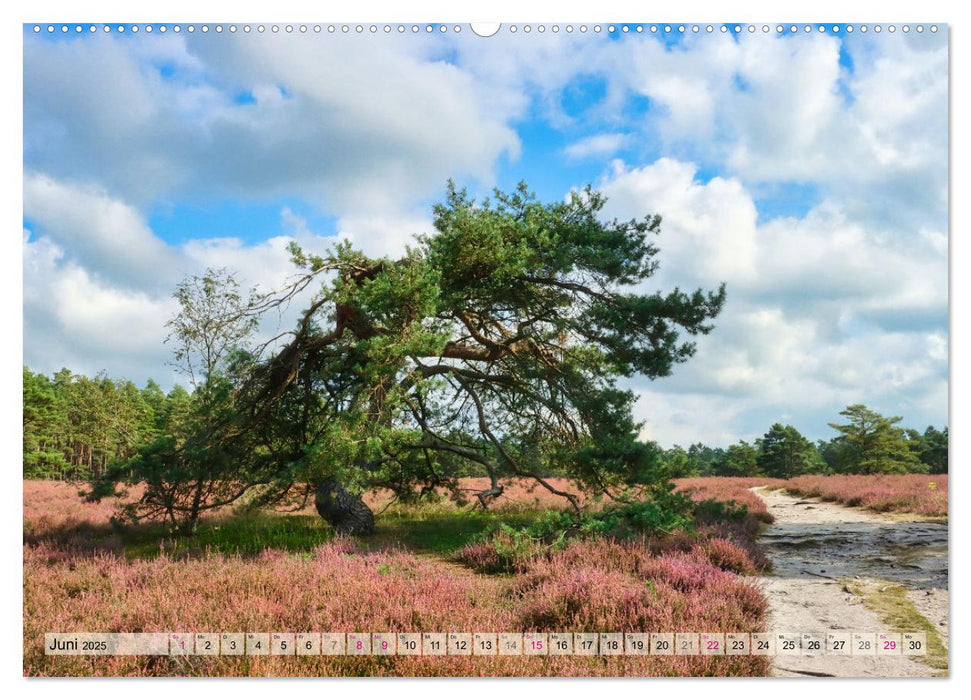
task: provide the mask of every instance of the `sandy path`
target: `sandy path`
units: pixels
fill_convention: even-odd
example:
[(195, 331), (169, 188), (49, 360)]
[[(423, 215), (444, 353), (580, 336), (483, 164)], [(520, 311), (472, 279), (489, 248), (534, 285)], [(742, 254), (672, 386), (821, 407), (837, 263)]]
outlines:
[[(887, 631), (877, 614), (865, 607), (860, 597), (849, 592), (839, 579), (883, 580), (905, 585), (916, 608), (937, 626), (947, 644), (947, 525), (935, 523), (903, 521), (814, 499), (797, 498), (780, 491), (752, 490), (761, 497), (776, 520), (759, 538), (773, 562), (772, 575), (758, 579), (770, 603), (769, 632)], [(774, 674), (785, 676), (813, 675), (858, 676), (926, 676), (939, 674), (913, 657), (828, 656), (775, 656)]]

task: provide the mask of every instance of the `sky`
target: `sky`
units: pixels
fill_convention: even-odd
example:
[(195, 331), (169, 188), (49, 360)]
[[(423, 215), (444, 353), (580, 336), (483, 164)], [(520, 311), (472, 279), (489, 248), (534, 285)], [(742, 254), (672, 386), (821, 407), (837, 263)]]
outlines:
[(346, 238), (370, 255), (397, 255), (416, 233), (431, 232), (431, 205), (442, 198), (449, 177), (480, 197), (524, 179), (542, 200), (557, 200), (590, 182), (608, 197), (605, 216), (624, 218), (661, 214), (659, 269), (648, 289), (727, 287), (727, 302), (712, 334), (698, 339), (696, 356), (666, 379), (631, 379), (643, 437), (665, 445), (755, 440), (775, 422), (791, 423), (812, 439), (829, 438), (844, 406), (860, 402), (918, 428), (948, 423), (948, 33), (813, 31), (698, 32), (631, 31), (525, 31), (523, 24), (485, 39), (464, 31), (368, 31), (249, 32), (151, 32), (40, 32), (24, 27), (24, 362), (35, 371), (71, 370), (171, 385), (176, 382), (164, 325), (177, 309), (171, 293), (181, 278), (215, 266), (232, 269), (250, 285), (276, 289), (294, 272), (285, 248), (291, 239), (316, 252)]

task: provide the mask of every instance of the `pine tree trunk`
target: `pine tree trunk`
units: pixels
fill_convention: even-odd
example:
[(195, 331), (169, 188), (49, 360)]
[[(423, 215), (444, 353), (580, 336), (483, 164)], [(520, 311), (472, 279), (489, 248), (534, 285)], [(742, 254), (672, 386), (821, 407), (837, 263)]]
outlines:
[(371, 535), (374, 531), (374, 514), (361, 498), (347, 491), (340, 482), (333, 478), (328, 478), (318, 485), (315, 497), (315, 505), (319, 514), (333, 526), (338, 533), (357, 535)]

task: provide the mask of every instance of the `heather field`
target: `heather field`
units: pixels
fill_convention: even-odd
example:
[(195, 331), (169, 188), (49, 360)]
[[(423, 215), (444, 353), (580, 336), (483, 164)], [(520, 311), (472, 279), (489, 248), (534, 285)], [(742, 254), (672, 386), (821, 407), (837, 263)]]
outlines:
[(946, 517), (948, 512), (948, 475), (929, 475), (907, 474), (903, 475), (839, 475), (829, 476), (809, 475), (796, 477), (784, 483), (786, 490), (796, 495), (819, 498), (849, 506), (856, 506), (880, 512), (907, 513), (931, 516)]
[[(192, 542), (170, 540), (154, 529), (116, 529), (109, 521), (114, 504), (82, 504), (69, 483), (24, 481), (24, 673), (28, 675), (255, 675), (259, 676), (380, 675), (516, 675), (520, 676), (765, 675), (770, 667), (766, 657), (342, 657), (264, 658), (46, 657), (41, 648), (46, 631), (684, 631), (757, 631), (765, 628), (766, 601), (758, 589), (738, 574), (755, 574), (765, 564), (752, 538), (752, 520), (720, 521), (715, 513), (690, 534), (681, 532), (613, 541), (598, 537), (577, 538), (556, 549), (540, 542), (510, 554), (499, 540), (483, 540), (479, 535), (500, 522), (514, 524), (534, 519), (540, 508), (552, 504), (542, 492), (521, 486), (492, 513), (475, 513), (448, 503), (406, 507), (393, 504), (378, 517), (378, 534), (369, 540), (335, 539), (317, 516), (305, 512), (216, 517), (204, 523)], [(372, 505), (387, 504), (388, 497), (374, 494)]]
[(763, 477), (714, 477), (678, 479), (674, 482), (678, 491), (689, 493), (694, 500), (712, 499), (744, 506), (752, 516), (765, 523), (773, 522), (767, 509), (765, 502), (749, 490), (758, 487), (784, 490), (794, 495), (830, 501), (853, 507), (860, 507), (879, 512), (921, 515), (946, 518), (948, 506), (948, 475), (883, 474), (879, 475), (805, 475), (786, 480)]
[(399, 505), (386, 493), (368, 494), (366, 501), (379, 513), (375, 537), (338, 539), (311, 508), (296, 512), (219, 513), (205, 520), (193, 538), (173, 539), (156, 526), (118, 527), (111, 522), (117, 503), (83, 503), (74, 484), (24, 480), (24, 674), (41, 675), (469, 676), (768, 675), (766, 657), (308, 657), (192, 658), (185, 660), (149, 657), (45, 657), (41, 648), (46, 631), (240, 631), (281, 632), (320, 631), (765, 631), (768, 602), (752, 579), (770, 566), (755, 538), (771, 517), (764, 502), (749, 489), (762, 486), (876, 510), (939, 516), (947, 513), (947, 476), (806, 476), (787, 481), (759, 478), (678, 479), (675, 487), (699, 504), (694, 528), (622, 538), (582, 535), (561, 544), (510, 537), (499, 526), (524, 526), (563, 503), (549, 492), (525, 483), (513, 483), (489, 512), (474, 509), (465, 497), (484, 486), (473, 478), (460, 481), (456, 502), (443, 499), (420, 505)]
[(754, 477), (707, 477), (705, 478), (688, 478), (675, 480), (676, 490), (690, 495), (692, 499), (698, 501), (710, 499), (723, 502), (729, 502), (745, 507), (752, 516), (761, 522), (768, 523), (773, 521), (763, 500), (749, 490), (754, 487), (768, 486), (774, 488), (784, 488), (788, 482), (784, 480)]

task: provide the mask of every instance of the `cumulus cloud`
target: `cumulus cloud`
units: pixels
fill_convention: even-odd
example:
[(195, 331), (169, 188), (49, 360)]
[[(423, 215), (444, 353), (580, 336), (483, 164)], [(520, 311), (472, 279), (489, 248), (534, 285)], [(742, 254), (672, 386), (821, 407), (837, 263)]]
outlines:
[[(676, 415), (687, 416), (705, 402), (714, 420), (711, 430), (698, 428), (717, 441), (724, 432), (750, 432), (757, 416), (779, 415), (794, 410), (817, 417), (816, 425), (803, 426), (811, 434), (825, 428), (824, 415), (834, 416), (846, 404), (859, 402), (911, 407), (918, 422), (940, 421), (941, 404), (928, 411), (948, 372), (945, 347), (947, 298), (946, 255), (939, 238), (919, 230), (907, 236), (869, 229), (845, 213), (837, 202), (829, 199), (800, 218), (785, 217), (758, 224), (753, 197), (738, 179), (717, 177), (701, 183), (694, 165), (666, 158), (636, 169), (616, 160), (599, 185), (608, 198), (607, 216), (625, 218), (661, 213), (660, 270), (650, 286), (712, 287), (725, 281), (729, 299), (712, 335), (697, 338), (697, 355), (670, 376), (651, 384), (635, 381), (630, 385), (643, 395), (638, 408), (652, 435), (679, 434)], [(747, 408), (729, 412), (727, 401)], [(725, 422), (737, 421), (729, 430)]]
[(351, 241), (356, 247), (372, 257), (397, 257), (403, 254), (407, 245), (414, 245), (416, 234), (426, 234), (432, 232), (433, 228), (428, 209), (388, 213), (382, 212), (364, 213), (340, 217), (337, 226), (340, 237)]
[(751, 278), (755, 273), (755, 245), (757, 212), (751, 197), (737, 179), (716, 177), (703, 184), (696, 179), (696, 166), (669, 158), (662, 158), (652, 164), (633, 169), (617, 159), (599, 184), (600, 190), (607, 196), (606, 215), (623, 219), (658, 214), (662, 217), (663, 236), (658, 242), (664, 252), (660, 280), (669, 279), (668, 270), (675, 270), (680, 283), (701, 283), (709, 285)]
[[(623, 81), (613, 80), (610, 76), (624, 76), (628, 71), (629, 52), (621, 42), (612, 42), (604, 35), (502, 33), (485, 42), (466, 35), (448, 37), (445, 42), (453, 53), (455, 63), (475, 78), (475, 84), (494, 111), (508, 120), (521, 120), (534, 111), (556, 128), (568, 128), (580, 121), (612, 124), (620, 121), (621, 106), (629, 93)], [(564, 106), (565, 99), (582, 78), (602, 83), (604, 94), (591, 103), (585, 105), (580, 115), (570, 113)]]
[(48, 237), (31, 240), (25, 231), (24, 245), (24, 360), (32, 369), (51, 372), (66, 366), (75, 371), (93, 375), (103, 370), (117, 376), (126, 376), (142, 381), (151, 376), (163, 381), (172, 377), (164, 366), (168, 354), (163, 342), (165, 335), (164, 322), (174, 310), (174, 299), (112, 286), (97, 278), (66, 256), (65, 250)]
[[(171, 293), (185, 275), (204, 273), (206, 268), (226, 268), (235, 274), (242, 287), (267, 292), (279, 289), (296, 275), (287, 247), (292, 240), (313, 251), (323, 250), (335, 240), (312, 232), (305, 221), (286, 208), (280, 211), (280, 234), (253, 244), (231, 237), (192, 239), (178, 245), (168, 244), (156, 236), (142, 216), (130, 205), (99, 190), (73, 186), (43, 175), (32, 175), (25, 179), (25, 215), (32, 227), (24, 231), (24, 361), (35, 370), (54, 371), (64, 366), (90, 375), (102, 370), (142, 382), (151, 377), (167, 383), (173, 378), (164, 324), (179, 309)], [(264, 340), (292, 327), (301, 307), (317, 289), (309, 288), (278, 315), (267, 316), (259, 332)]]
[[(646, 434), (666, 444), (754, 439), (777, 419), (790, 421), (817, 438), (845, 404), (860, 401), (919, 425), (947, 420), (947, 45), (945, 35), (689, 35), (672, 42), (651, 36), (502, 34), (484, 41), (470, 35), (390, 36), (235, 35), (95, 36), (53, 42), (29, 33), (24, 40), (24, 359), (37, 369), (52, 371), (67, 363), (80, 371), (161, 378), (163, 322), (174, 311), (170, 291), (181, 277), (214, 266), (236, 270), (245, 284), (274, 289), (293, 272), (285, 246), (293, 240), (316, 252), (342, 237), (372, 256), (399, 256), (415, 233), (431, 231), (429, 205), (449, 177), (480, 190), (518, 178), (541, 181), (558, 196), (572, 185), (595, 180), (609, 198), (606, 215), (623, 218), (662, 214), (660, 269), (650, 288), (710, 288), (725, 281), (729, 299), (712, 335), (698, 338), (697, 356), (658, 382), (632, 381)], [(173, 244), (153, 231), (147, 211), (224, 200), (259, 206), (281, 201), (279, 225), (252, 237), (192, 237)], [(307, 223), (319, 215), (329, 223), (322, 232)], [(299, 301), (273, 330), (290, 324)]]
[(67, 250), (77, 263), (97, 269), (98, 275), (106, 280), (131, 288), (146, 288), (170, 287), (186, 267), (186, 263), (179, 254), (154, 235), (141, 213), (133, 207), (108, 195), (103, 189), (60, 182), (44, 174), (26, 173), (24, 180), (23, 204), (25, 216), (37, 230), (58, 244), (62, 254)]
[(692, 36), (673, 46), (651, 41), (630, 44), (630, 69), (613, 77), (632, 93), (654, 100), (660, 108), (648, 111), (641, 121), (646, 140), (659, 140), (665, 153), (726, 170), (750, 186), (769, 182), (813, 182), (827, 194), (838, 194), (853, 217), (882, 226), (918, 227), (933, 213), (931, 225), (942, 229), (946, 211), (948, 47), (945, 36), (898, 34), (874, 38), (812, 34), (775, 37), (749, 36)]
[(428, 60), (413, 48), (421, 43), (408, 38), (340, 37), (323, 41), (317, 36), (245, 36), (225, 35), (194, 38), (183, 36), (138, 38), (139, 51), (112, 37), (91, 37), (58, 45), (33, 36), (25, 36), (25, 163), (54, 176), (91, 179), (137, 203), (159, 197), (252, 196), (301, 195), (338, 213), (358, 214), (437, 193), (450, 175), (492, 181), (496, 159), (517, 156), (520, 141), (469, 74), (443, 60)]
[(634, 416), (644, 423), (639, 436), (643, 440), (655, 440), (665, 447), (680, 445), (686, 448), (690, 445), (699, 442), (714, 446), (731, 444), (742, 437), (737, 430), (740, 417), (748, 407), (736, 400), (722, 397), (684, 393), (677, 394), (656, 392), (646, 389), (639, 392), (639, 397)]

